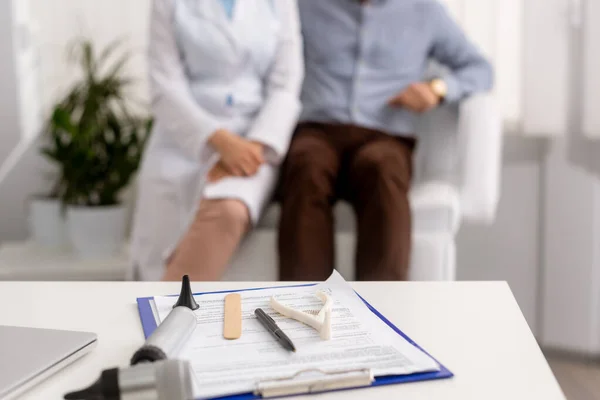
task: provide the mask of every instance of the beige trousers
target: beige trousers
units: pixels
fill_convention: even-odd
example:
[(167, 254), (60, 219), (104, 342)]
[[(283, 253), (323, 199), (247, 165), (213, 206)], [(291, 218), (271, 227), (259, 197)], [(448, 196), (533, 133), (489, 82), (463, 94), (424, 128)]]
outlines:
[(203, 200), (189, 229), (180, 242), (168, 263), (163, 281), (180, 281), (183, 275), (189, 275), (192, 281), (215, 281), (221, 279), (229, 262), (237, 249), (243, 237), (250, 227), (250, 216), (246, 206), (242, 201), (231, 199), (224, 199), (220, 200)]

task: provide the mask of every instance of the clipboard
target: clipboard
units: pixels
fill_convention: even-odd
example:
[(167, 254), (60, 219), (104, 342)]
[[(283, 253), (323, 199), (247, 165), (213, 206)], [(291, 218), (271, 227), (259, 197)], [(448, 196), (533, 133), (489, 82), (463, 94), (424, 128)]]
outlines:
[[(363, 369), (347, 371), (342, 371), (331, 373), (315, 370), (300, 371), (291, 377), (269, 381), (257, 382), (257, 388), (255, 392), (219, 398), (219, 400), (248, 400), (304, 394), (320, 393), (330, 391), (356, 389), (414, 382), (448, 379), (455, 377), (453, 373), (411, 339), (357, 293), (358, 297), (364, 302), (367, 308), (395, 332), (417, 348), (422, 351), (436, 361), (440, 367), (439, 371), (416, 373), (412, 374), (374, 377), (369, 369)], [(153, 297), (137, 298), (138, 309), (143, 330), (146, 339), (152, 334), (157, 327), (157, 323), (152, 305)], [(289, 288), (315, 286), (315, 283), (305, 285), (278, 286), (270, 287), (197, 293), (193, 295), (237, 293), (241, 292), (254, 291), (277, 288)], [(295, 379), (305, 373), (315, 373), (319, 376), (299, 381)]]

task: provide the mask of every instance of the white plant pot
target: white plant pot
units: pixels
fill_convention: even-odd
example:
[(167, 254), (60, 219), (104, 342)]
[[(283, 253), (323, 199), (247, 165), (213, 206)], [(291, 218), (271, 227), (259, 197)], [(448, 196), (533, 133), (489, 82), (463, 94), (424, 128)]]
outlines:
[(30, 201), (29, 206), (29, 228), (32, 239), (38, 244), (42, 246), (54, 248), (64, 248), (68, 246), (65, 218), (62, 213), (60, 200), (56, 199), (42, 198), (35, 198)]
[(123, 248), (126, 232), (126, 208), (120, 205), (119, 206), (97, 207), (69, 207), (67, 211), (67, 224), (70, 240), (74, 250), (82, 259), (104, 259), (117, 255)]

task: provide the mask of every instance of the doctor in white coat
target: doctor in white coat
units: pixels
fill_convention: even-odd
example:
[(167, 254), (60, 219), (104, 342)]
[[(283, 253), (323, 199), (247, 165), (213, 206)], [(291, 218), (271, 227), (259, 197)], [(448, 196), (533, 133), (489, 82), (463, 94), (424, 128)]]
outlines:
[(243, 237), (259, 219), (272, 196), (277, 180), (278, 164), (284, 159), (300, 110), (299, 94), (303, 78), (302, 42), (296, 0), (153, 0), (150, 34), (149, 68), (155, 128), (144, 157), (139, 179), (138, 198), (134, 220), (130, 278), (145, 280), (179, 280), (184, 273), (196, 280), (216, 280), (220, 278)]

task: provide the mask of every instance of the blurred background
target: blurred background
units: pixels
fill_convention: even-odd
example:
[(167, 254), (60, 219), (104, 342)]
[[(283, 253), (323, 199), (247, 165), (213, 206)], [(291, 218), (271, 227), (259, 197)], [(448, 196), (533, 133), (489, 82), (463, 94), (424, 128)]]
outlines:
[[(498, 208), (494, 218), (483, 223), (462, 222), (452, 241), (456, 244), (455, 280), (507, 280), (533, 333), (549, 354), (567, 355), (574, 363), (553, 357), (553, 366), (571, 399), (598, 398), (600, 375), (592, 366), (600, 354), (600, 80), (600, 0), (445, 0), (455, 17), (496, 66), (496, 86), (493, 94), (503, 122)], [(40, 152), (48, 138), (43, 135), (45, 124), (56, 108), (57, 102), (81, 76), (81, 67), (68, 61), (68, 49), (74, 38), (86, 37), (98, 53), (117, 38), (124, 38), (123, 49), (132, 55), (122, 71), (137, 80), (129, 94), (143, 118), (148, 98), (145, 58), (150, 0), (0, 0), (0, 279), (115, 280), (125, 278), (126, 249), (116, 254), (79, 258), (58, 239), (38, 231), (40, 225), (56, 229), (56, 205), (38, 198), (50, 194), (56, 182), (56, 165)], [(115, 236), (125, 249), (135, 187), (134, 179), (123, 181), (121, 218), (126, 233)], [(135, 142), (128, 150), (138, 152)]]

